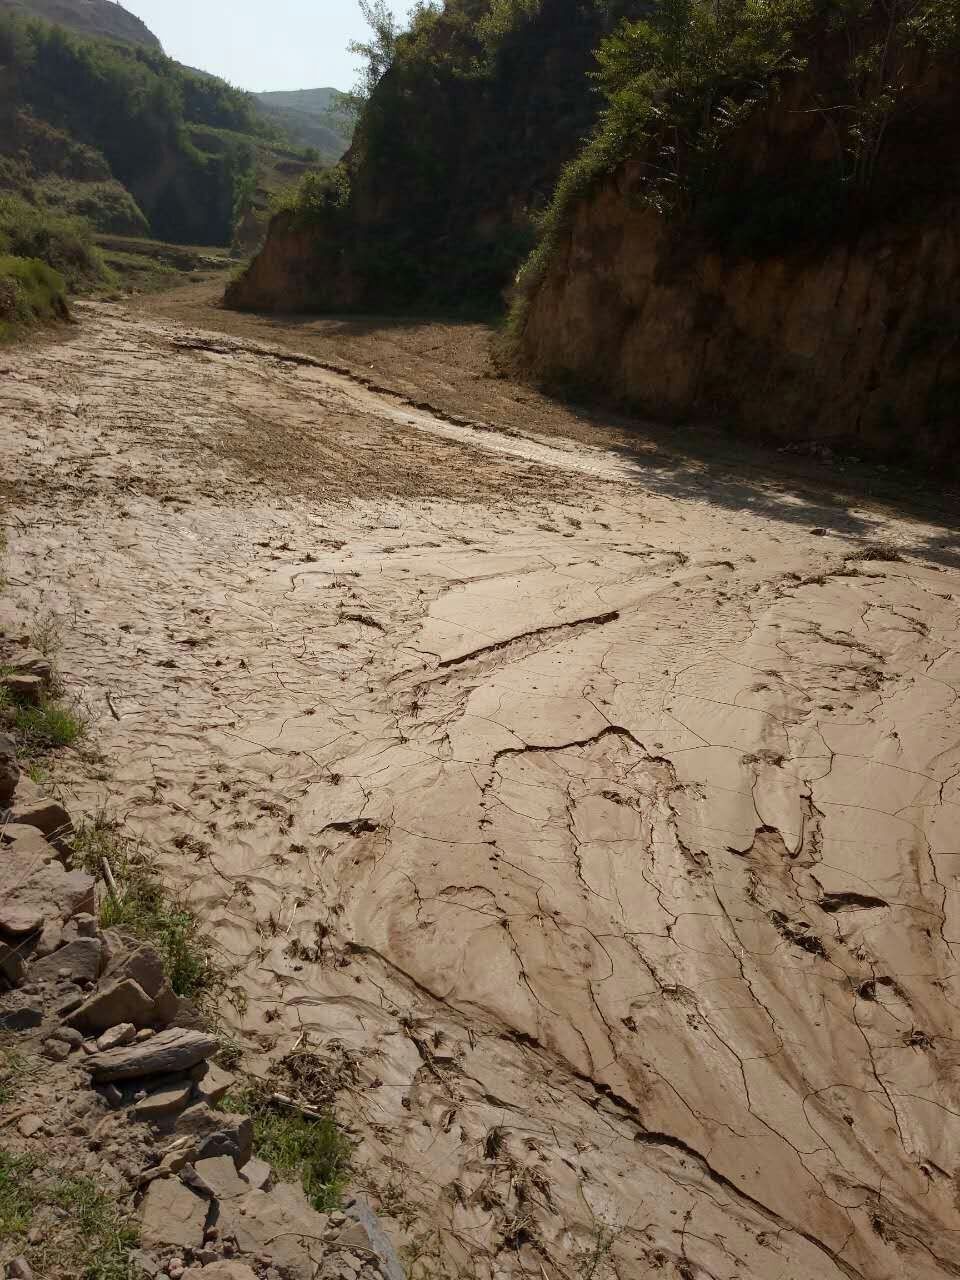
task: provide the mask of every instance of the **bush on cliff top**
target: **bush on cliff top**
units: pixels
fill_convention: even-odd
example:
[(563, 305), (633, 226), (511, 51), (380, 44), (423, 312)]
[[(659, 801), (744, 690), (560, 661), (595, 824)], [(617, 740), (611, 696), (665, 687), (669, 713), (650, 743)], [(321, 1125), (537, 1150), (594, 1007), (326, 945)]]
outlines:
[[(911, 56), (952, 57), (960, 50), (960, 0), (662, 0), (642, 19), (625, 21), (599, 46), (595, 78), (606, 103), (593, 136), (563, 171), (552, 201), (540, 223), (539, 243), (525, 265), (511, 318), (513, 330), (523, 327), (527, 299), (544, 275), (579, 202), (629, 158), (642, 175), (637, 199), (668, 218), (699, 221), (701, 230), (750, 252), (779, 251), (809, 234), (829, 233), (842, 223), (846, 201), (869, 195), (890, 129), (910, 105), (910, 84), (903, 67)], [(822, 118), (833, 142), (833, 166), (796, 173), (786, 185), (757, 178), (730, 185), (730, 141), (783, 87), (785, 81), (808, 70), (807, 51), (832, 40), (846, 52), (826, 75), (827, 55), (804, 113)]]

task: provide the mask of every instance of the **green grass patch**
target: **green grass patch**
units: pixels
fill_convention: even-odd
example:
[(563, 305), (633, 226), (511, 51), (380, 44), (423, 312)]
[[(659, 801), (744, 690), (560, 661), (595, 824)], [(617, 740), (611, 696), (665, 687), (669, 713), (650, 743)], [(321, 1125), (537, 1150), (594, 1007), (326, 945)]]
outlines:
[(117, 928), (153, 944), (162, 956), (167, 976), (176, 994), (193, 1000), (218, 992), (222, 986), (222, 974), (213, 959), (210, 945), (191, 909), (170, 891), (159, 872), (151, 855), (143, 846), (124, 837), (117, 825), (101, 815), (80, 825), (73, 840), (73, 863), (95, 876), (101, 876), (104, 859), (109, 865), (117, 883), (119, 899), (105, 893), (100, 912), (100, 925), (105, 928)]
[[(129, 1254), (137, 1246), (139, 1235), (132, 1218), (88, 1179), (64, 1176), (46, 1168), (41, 1160), (32, 1155), (15, 1156), (0, 1150), (0, 1242), (13, 1241), (30, 1263), (38, 1277), (62, 1272), (88, 1280), (133, 1280), (135, 1273)], [(24, 1237), (35, 1223), (43, 1229), (37, 1244), (29, 1245)]]
[(21, 1054), (12, 1050), (0, 1051), (0, 1108), (5, 1107), (16, 1099), (23, 1085), (33, 1073), (33, 1065)]
[(38, 705), (16, 705), (14, 728), (22, 743), (24, 754), (31, 760), (39, 754), (74, 745), (86, 734), (86, 724), (82, 714), (54, 699), (46, 699)]
[(83, 220), (32, 206), (23, 199), (10, 195), (0, 197), (0, 254), (22, 259), (37, 260), (53, 270), (72, 293), (105, 283), (110, 273), (94, 241), (91, 227)]
[(351, 1154), (350, 1144), (338, 1127), (332, 1111), (317, 1119), (271, 1101), (269, 1093), (262, 1087), (252, 1086), (225, 1096), (220, 1106), (224, 1110), (250, 1115), (253, 1121), (255, 1154), (271, 1165), (280, 1178), (299, 1179), (310, 1202), (320, 1213), (337, 1209), (348, 1178)]
[(59, 274), (45, 263), (37, 259), (5, 255), (0, 257), (0, 341), (9, 340), (29, 328), (69, 318), (65, 282)]

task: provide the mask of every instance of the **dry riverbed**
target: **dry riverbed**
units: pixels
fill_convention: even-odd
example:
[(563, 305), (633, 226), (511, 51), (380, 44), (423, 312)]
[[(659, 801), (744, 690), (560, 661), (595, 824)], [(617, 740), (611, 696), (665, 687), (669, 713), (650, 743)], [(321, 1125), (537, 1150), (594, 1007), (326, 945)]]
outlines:
[(417, 406), (308, 357), (105, 305), (83, 308), (81, 329), (66, 340), (0, 356), (0, 473), (10, 535), (9, 588), (25, 610), (68, 620), (61, 664), (105, 761), (64, 757), (57, 778), (74, 813), (104, 811), (147, 840), (202, 917), (231, 976), (232, 1016), (256, 1071), (296, 1047), (315, 1050), (339, 1079), (338, 1112), (357, 1134), (356, 1182), (376, 1200), (412, 1277), (662, 1280), (927, 1280), (960, 1274), (960, 1098), (955, 1035), (960, 931), (960, 559), (949, 519), (896, 516), (875, 506), (697, 465), (544, 427), (540, 400), (533, 433), (465, 401), (399, 386)]

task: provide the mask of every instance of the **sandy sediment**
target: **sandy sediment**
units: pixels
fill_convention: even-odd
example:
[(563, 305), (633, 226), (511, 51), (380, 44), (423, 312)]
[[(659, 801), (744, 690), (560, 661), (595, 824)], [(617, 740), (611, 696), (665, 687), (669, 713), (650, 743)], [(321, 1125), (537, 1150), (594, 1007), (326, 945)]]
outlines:
[(104, 807), (149, 841), (206, 921), (223, 957), (252, 1065), (311, 1046), (339, 1081), (338, 1110), (356, 1129), (358, 1175), (395, 1233), (411, 1276), (762, 1280), (958, 1275), (957, 870), (960, 857), (960, 580), (947, 529), (851, 506), (812, 509), (808, 499), (673, 471), (567, 442), (477, 431), (306, 364), (238, 342), (98, 308), (73, 340), (2, 357), (0, 463), (13, 533), (9, 576), (24, 606), (70, 617), (62, 666), (91, 714), (108, 769), (88, 757), (62, 766), (72, 809)]

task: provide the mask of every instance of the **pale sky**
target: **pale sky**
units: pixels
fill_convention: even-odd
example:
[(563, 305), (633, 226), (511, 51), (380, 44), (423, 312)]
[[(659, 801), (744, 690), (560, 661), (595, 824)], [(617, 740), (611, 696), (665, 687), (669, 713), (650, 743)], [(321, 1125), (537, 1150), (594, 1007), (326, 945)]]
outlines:
[[(356, 77), (356, 62), (345, 50), (350, 39), (365, 38), (367, 30), (356, 0), (123, 0), (124, 7), (141, 18), (163, 43), (166, 53), (180, 62), (214, 73), (245, 89), (256, 91), (325, 87), (351, 89)], [(408, 4), (394, 6), (405, 13)]]

